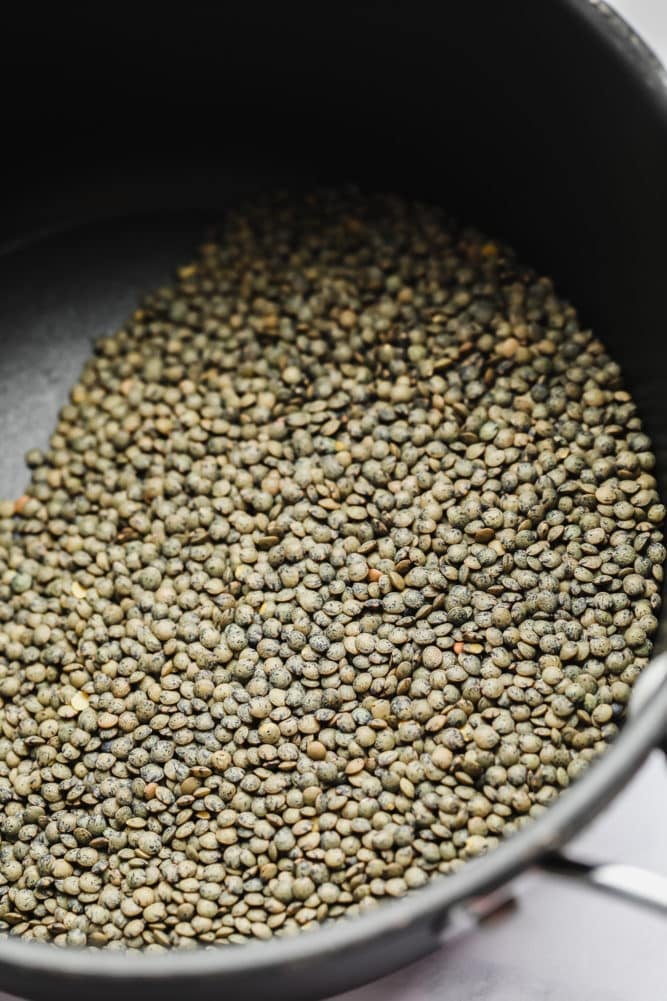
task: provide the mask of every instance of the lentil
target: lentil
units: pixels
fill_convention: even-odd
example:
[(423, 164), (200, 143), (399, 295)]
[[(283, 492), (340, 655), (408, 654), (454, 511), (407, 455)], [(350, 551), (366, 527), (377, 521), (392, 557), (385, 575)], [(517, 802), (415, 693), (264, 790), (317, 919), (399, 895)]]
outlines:
[(651, 449), (615, 363), (546, 279), (518, 266), (511, 250), (450, 222), (436, 209), (391, 198), (323, 193), (301, 201), (277, 197), (231, 214), (224, 242), (207, 244), (173, 284), (148, 296), (121, 331), (101, 339), (62, 412), (48, 450), (28, 453), (32, 479), (24, 498), (0, 507), (0, 929), (61, 944), (157, 949), (285, 935), (410, 891), (484, 853), (555, 798), (614, 738), (637, 675), (650, 656), (665, 555)]

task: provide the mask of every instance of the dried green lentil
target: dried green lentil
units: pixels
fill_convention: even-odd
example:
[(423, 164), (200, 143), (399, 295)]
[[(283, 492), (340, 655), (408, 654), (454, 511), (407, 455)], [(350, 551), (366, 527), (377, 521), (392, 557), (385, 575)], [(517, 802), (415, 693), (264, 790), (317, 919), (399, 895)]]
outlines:
[(555, 798), (614, 738), (638, 673), (650, 657), (665, 557), (653, 455), (617, 365), (545, 278), (519, 267), (510, 249), (451, 223), (436, 209), (391, 198), (325, 193), (303, 200), (269, 199), (230, 215), (223, 243), (206, 245), (174, 283), (148, 296), (121, 331), (102, 339), (64, 407), (47, 451), (30, 451), (31, 484), (21, 501), (0, 506), (0, 930), (60, 944), (159, 949), (281, 936), (403, 894), (487, 851)]

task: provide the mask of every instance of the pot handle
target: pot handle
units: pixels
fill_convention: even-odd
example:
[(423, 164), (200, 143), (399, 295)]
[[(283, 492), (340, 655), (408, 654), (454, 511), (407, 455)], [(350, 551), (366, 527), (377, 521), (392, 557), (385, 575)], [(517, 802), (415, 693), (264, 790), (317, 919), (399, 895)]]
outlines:
[(667, 916), (667, 877), (639, 867), (617, 863), (590, 863), (574, 859), (565, 854), (553, 853), (539, 862), (539, 867), (551, 874), (569, 877), (584, 885), (592, 887), (617, 897), (649, 908)]
[[(591, 863), (574, 859), (560, 852), (552, 852), (538, 863), (538, 868), (547, 874), (571, 879), (584, 886), (632, 903), (667, 917), (667, 877), (639, 867), (617, 863)], [(474, 898), (448, 911), (445, 919), (438, 922), (435, 929), (440, 944), (448, 944), (495, 920), (515, 908), (517, 903), (511, 883), (480, 897)]]
[[(563, 876), (575, 881), (582, 885), (651, 910), (667, 918), (667, 877), (636, 866), (613, 863), (591, 863), (577, 860), (559, 852), (552, 852), (538, 863), (538, 868), (550, 875)], [(437, 928), (439, 942), (444, 945), (458, 940), (477, 928), (491, 922), (516, 907), (516, 899), (510, 885), (467, 902), (448, 912), (446, 921)]]

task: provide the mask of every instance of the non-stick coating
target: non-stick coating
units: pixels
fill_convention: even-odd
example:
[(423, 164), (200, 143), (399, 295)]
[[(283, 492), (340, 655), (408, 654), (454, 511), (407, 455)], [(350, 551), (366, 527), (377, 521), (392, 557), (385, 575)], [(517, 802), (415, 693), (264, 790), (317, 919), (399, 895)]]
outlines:
[(0, 301), (0, 417), (4, 434), (0, 455), (0, 496), (20, 497), (29, 476), (23, 455), (31, 447), (45, 447), (51, 432), (96, 338), (119, 329), (138, 303), (140, 296), (170, 279), (177, 264), (188, 261), (218, 213), (211, 217), (192, 215), (122, 219), (75, 228), (48, 238), (39, 238), (6, 254), (2, 263), (2, 279), (5, 292)]
[[(28, 51), (17, 44), (8, 61), (18, 75), (28, 66), (43, 80), (39, 110), (32, 89), (4, 109), (14, 168), (0, 224), (0, 411), (4, 438), (0, 455), (0, 494), (20, 493), (27, 476), (20, 457), (29, 446), (43, 444), (94, 337), (117, 328), (143, 291), (168, 278), (239, 194), (271, 183), (352, 180), (447, 202), (464, 217), (516, 242), (530, 261), (555, 274), (621, 361), (657, 449), (663, 497), (667, 484), (667, 400), (661, 375), (666, 356), (667, 307), (663, 290), (667, 224), (667, 100), (655, 64), (608, 15), (582, 2), (547, 0), (541, 5), (474, 0), (420, 20), (414, 4), (384, 5), (373, 22), (372, 4), (338, 5), (327, 32), (280, 6), (249, 5), (222, 25), (217, 5), (194, 5), (185, 24), (161, 13), (160, 31), (136, 14), (130, 31), (112, 19), (101, 36), (74, 37), (56, 23), (36, 37), (27, 25)], [(180, 998), (190, 989), (206, 1000), (229, 991), (242, 998), (305, 999), (331, 994), (394, 969), (434, 947), (449, 908), (500, 883), (570, 837), (618, 791), (667, 727), (667, 691), (663, 691), (596, 766), (535, 823), (484, 859), (370, 915), (288, 940), (197, 953), (140, 958), (37, 946), (17, 940), (0, 941), (0, 987), (29, 998), (114, 998), (125, 989), (156, 999)], [(223, 142), (201, 144), (191, 89), (204, 78), (209, 111), (216, 99), (226, 106), (215, 119)], [(88, 74), (100, 93), (96, 115), (75, 104), (73, 85)], [(164, 56), (158, 77), (142, 72), (156, 47)], [(159, 137), (151, 150), (136, 142), (137, 126)], [(178, 113), (172, 122), (157, 98), (166, 95)], [(125, 141), (122, 165), (105, 154), (118, 148)], [(198, 144), (199, 153), (184, 159), (175, 152)]]

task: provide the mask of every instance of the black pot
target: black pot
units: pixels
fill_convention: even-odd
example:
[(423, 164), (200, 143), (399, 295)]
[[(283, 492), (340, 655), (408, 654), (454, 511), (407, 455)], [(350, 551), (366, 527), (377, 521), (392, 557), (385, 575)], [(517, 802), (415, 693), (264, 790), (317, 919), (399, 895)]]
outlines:
[[(3, 492), (16, 475), (13, 457), (45, 433), (93, 333), (122, 320), (138, 290), (151, 286), (187, 255), (204, 228), (241, 194), (263, 186), (352, 182), (442, 202), (460, 217), (512, 242), (529, 262), (552, 274), (619, 359), (655, 446), (662, 494), (667, 497), (667, 398), (661, 374), (666, 361), (667, 93), (664, 71), (639, 39), (604, 4), (575, 0), (469, 0), (427, 8), (419, 3), (307, 5), (191, 3), (178, 11), (146, 5), (104, 13), (83, 4), (63, 13), (60, 4), (4, 24), (2, 125), (5, 181), (0, 212), (2, 267), (0, 411), (4, 426)], [(554, 853), (612, 798), (667, 731), (666, 661), (658, 655), (638, 686), (635, 711), (612, 747), (544, 816), (481, 860), (367, 916), (280, 941), (166, 956), (132, 956), (0, 940), (0, 987), (27, 998), (116, 1000), (125, 990), (149, 999), (181, 999), (189, 990), (204, 1000), (232, 990), (239, 998), (307, 999), (329, 995), (387, 973), (436, 947), (453, 916), (534, 862), (567, 867)], [(667, 893), (657, 880), (647, 892), (630, 883), (618, 888), (667, 909)], [(603, 871), (568, 865), (592, 881), (605, 882)], [(655, 652), (665, 648), (664, 617)]]

